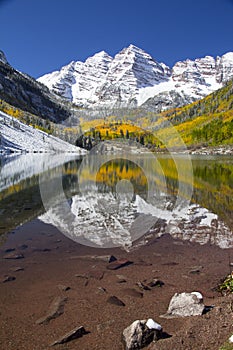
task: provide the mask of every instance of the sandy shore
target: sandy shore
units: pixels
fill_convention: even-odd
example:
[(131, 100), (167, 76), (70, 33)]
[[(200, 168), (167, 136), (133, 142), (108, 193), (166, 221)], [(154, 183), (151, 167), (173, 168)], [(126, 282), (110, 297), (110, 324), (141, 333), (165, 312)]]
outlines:
[[(0, 315), (0, 348), (4, 350), (42, 350), (51, 348), (50, 344), (77, 326), (84, 326), (89, 333), (64, 345), (56, 345), (56, 349), (106, 350), (118, 350), (123, 349), (121, 338), (122, 331), (136, 319), (152, 318), (162, 325), (167, 337), (148, 347), (152, 349), (169, 350), (190, 349), (217, 349), (233, 332), (232, 323), (231, 297), (222, 297), (214, 288), (225, 275), (229, 274), (229, 262), (233, 262), (233, 250), (224, 250), (214, 246), (197, 244), (173, 239), (168, 235), (152, 240), (146, 245), (128, 253), (121, 249), (95, 249), (78, 245), (61, 234), (54, 228), (36, 220), (25, 225), (9, 235), (5, 243), (1, 246), (0, 257), (1, 261), (0, 268), (0, 298), (1, 302)], [(178, 319), (164, 319), (159, 317), (166, 312), (170, 300), (175, 292), (184, 292), (199, 291), (203, 294), (205, 306), (215, 305), (213, 309), (205, 315)], [(59, 296), (64, 302), (59, 315), (46, 323), (38, 324), (38, 320), (47, 315), (49, 308)], [(106, 256), (112, 255), (121, 261), (125, 259), (131, 263), (117, 269), (109, 269), (109, 263)], [(141, 290), (136, 283), (140, 282), (147, 286), (155, 278), (161, 280), (165, 285), (152, 287), (148, 290)], [(6, 259), (7, 254), (21, 254), (21, 259)], [(112, 296), (116, 297), (126, 305), (119, 305)], [(4, 283), (6, 276), (16, 278)]]

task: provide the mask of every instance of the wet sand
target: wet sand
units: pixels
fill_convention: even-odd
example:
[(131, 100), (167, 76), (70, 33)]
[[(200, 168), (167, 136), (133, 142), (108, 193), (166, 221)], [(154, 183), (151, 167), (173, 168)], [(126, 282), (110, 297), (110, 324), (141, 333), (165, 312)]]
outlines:
[[(231, 297), (223, 297), (214, 289), (223, 277), (230, 273), (229, 263), (233, 261), (233, 249), (221, 249), (215, 246), (203, 245), (172, 239), (168, 234), (158, 238), (152, 238), (147, 244), (128, 253), (122, 249), (96, 249), (79, 245), (64, 236), (55, 228), (36, 220), (17, 229), (13, 234), (9, 234), (7, 240), (0, 248), (0, 306), (0, 349), (5, 350), (42, 350), (51, 348), (50, 344), (77, 326), (84, 326), (89, 333), (80, 338), (63, 345), (55, 345), (56, 349), (105, 350), (118, 350), (123, 349), (121, 338), (122, 331), (136, 319), (152, 318), (161, 325), (169, 337), (149, 346), (150, 349), (172, 350), (187, 349), (217, 349), (233, 332), (232, 323)], [(205, 306), (216, 305), (207, 315), (178, 319), (165, 319), (159, 317), (166, 312), (170, 300), (175, 292), (187, 292), (198, 291), (203, 294)], [(51, 320), (46, 324), (38, 324), (37, 320), (46, 315), (51, 304), (58, 296), (65, 297), (64, 308), (59, 316)], [(114, 255), (119, 260), (126, 259), (132, 263), (115, 270), (109, 268), (109, 264), (104, 256)], [(141, 290), (136, 283), (140, 282), (147, 286), (155, 278), (163, 281), (164, 285), (152, 287), (148, 290)], [(25, 257), (19, 259), (5, 259), (7, 254), (21, 254)], [(111, 296), (117, 297), (125, 306), (116, 305)], [(13, 281), (3, 282), (5, 276), (15, 277)], [(7, 249), (16, 249), (11, 252), (6, 252)]]

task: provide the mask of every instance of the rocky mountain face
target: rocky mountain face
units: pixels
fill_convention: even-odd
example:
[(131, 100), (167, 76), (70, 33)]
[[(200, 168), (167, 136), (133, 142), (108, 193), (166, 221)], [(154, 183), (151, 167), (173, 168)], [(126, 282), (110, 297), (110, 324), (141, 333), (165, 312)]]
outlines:
[(3, 64), (8, 64), (8, 62), (5, 55), (3, 51), (0, 50), (0, 62), (5, 63)]
[(72, 62), (58, 71), (40, 77), (38, 81), (46, 85), (50, 90), (55, 92), (82, 107), (97, 109), (122, 108), (132, 108), (140, 106), (147, 109), (157, 111), (163, 110), (172, 107), (177, 107), (197, 100), (222, 87), (224, 83), (233, 77), (233, 52), (227, 53), (221, 57), (216, 58), (209, 56), (193, 60), (188, 60), (178, 62), (171, 68), (166, 65), (155, 60), (147, 53), (133, 44), (122, 50), (113, 58), (103, 51), (96, 54), (88, 59), (84, 62)]
[(70, 115), (70, 111), (68, 107), (68, 102), (52, 92), (45, 86), (26, 74), (20, 72), (13, 68), (8, 62), (3, 52), (0, 50), (0, 99), (5, 101), (14, 106), (23, 110), (41, 117), (45, 119), (49, 119), (55, 122), (61, 121), (67, 119)]

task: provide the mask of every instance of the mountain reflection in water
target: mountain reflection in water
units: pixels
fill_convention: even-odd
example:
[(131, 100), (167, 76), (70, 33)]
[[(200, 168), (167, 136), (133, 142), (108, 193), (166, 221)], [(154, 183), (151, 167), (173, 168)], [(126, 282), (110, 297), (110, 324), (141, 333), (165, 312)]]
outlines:
[[(152, 236), (156, 238), (168, 232), (172, 237), (204, 244), (208, 242), (224, 248), (233, 247), (232, 231), (233, 223), (232, 219), (233, 201), (233, 162), (230, 158), (222, 157), (192, 157), (193, 179), (188, 176), (189, 161), (186, 156), (177, 156), (173, 158), (169, 156), (133, 155), (129, 158), (120, 157), (90, 156), (81, 158), (73, 155), (25, 155), (12, 159), (7, 159), (1, 162), (0, 185), (0, 233), (8, 232), (17, 226), (38, 217), (46, 223), (52, 224), (59, 228), (61, 232), (75, 241), (89, 246), (102, 247), (122, 246), (129, 250), (134, 242), (144, 242)], [(62, 185), (62, 194), (57, 189), (57, 183)]]

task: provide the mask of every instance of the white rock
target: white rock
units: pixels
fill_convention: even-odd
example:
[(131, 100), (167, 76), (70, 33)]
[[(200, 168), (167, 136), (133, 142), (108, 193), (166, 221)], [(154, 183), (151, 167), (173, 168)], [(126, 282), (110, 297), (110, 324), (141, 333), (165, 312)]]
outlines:
[(190, 293), (186, 293), (184, 292), (179, 294), (177, 293), (173, 296), (169, 304), (168, 310), (164, 317), (170, 318), (175, 317), (180, 317), (193, 316), (202, 315), (203, 311), (204, 311), (205, 307), (203, 303), (203, 300), (198, 297), (195, 292), (194, 293), (194, 294)]
[(231, 335), (230, 339), (229, 337), (229, 342), (232, 343), (233, 343), (233, 335)]
[[(125, 349), (126, 350), (131, 350), (140, 349), (151, 343), (153, 341), (155, 341), (161, 338), (162, 331), (162, 327), (155, 322), (151, 319), (146, 320), (137, 320), (135, 321), (123, 331), (123, 338)], [(149, 320), (149, 325), (150, 327), (147, 326)]]
[(153, 319), (149, 318), (146, 323), (146, 326), (150, 329), (151, 329), (160, 330), (158, 331), (162, 330), (162, 326), (154, 321)]

